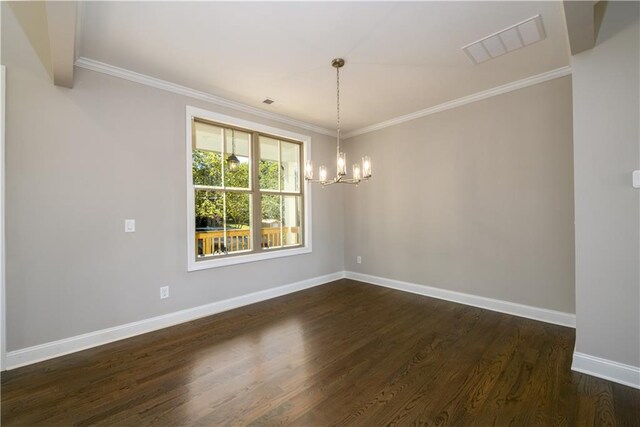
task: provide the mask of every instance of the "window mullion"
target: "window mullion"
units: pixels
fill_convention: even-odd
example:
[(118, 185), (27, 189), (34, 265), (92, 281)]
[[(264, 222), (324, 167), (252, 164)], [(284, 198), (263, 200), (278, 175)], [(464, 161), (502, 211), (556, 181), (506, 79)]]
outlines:
[(281, 150), (282, 144), (280, 140), (278, 140), (278, 168), (277, 166), (278, 174), (278, 191), (281, 192), (282, 190), (282, 174), (281, 176), (282, 171), (282, 167)]
[(302, 194), (293, 192), (277, 192), (273, 191), (275, 192), (266, 192), (266, 194), (280, 195), (287, 196), (302, 196)]
[(306, 240), (306, 236), (304, 232), (306, 230), (305, 217), (305, 208), (304, 197), (307, 197), (304, 190), (305, 182), (304, 177), (304, 173), (302, 169), (306, 163), (305, 160), (305, 147), (301, 145), (299, 152), (299, 180), (300, 184), (299, 191), (301, 197), (299, 206), (300, 212), (299, 211), (300, 216), (299, 243), (302, 244)]
[(259, 188), (259, 164), (260, 160), (259, 139), (259, 134), (255, 132), (251, 134), (252, 142), (251, 170), (252, 178), (251, 182), (252, 214), (252, 222), (253, 226), (251, 231), (252, 241), (252, 252), (256, 253), (261, 251), (261, 223), (261, 194)]
[(221, 128), (222, 136), (221, 158), (221, 176), (222, 182), (221, 182), (223, 190), (225, 187), (226, 189), (225, 174), (225, 166), (224, 168), (225, 162), (226, 140), (226, 130), (225, 128)]
[(221, 159), (221, 171), (223, 203), (223, 216), (222, 220), (223, 226), (223, 238), (219, 245), (218, 250), (222, 253), (227, 254), (227, 210), (226, 202), (227, 196), (226, 191), (223, 190), (226, 188), (225, 175), (225, 167), (226, 137), (226, 129), (223, 127), (221, 127), (222, 136)]
[(284, 221), (285, 223), (284, 215), (284, 198), (281, 194), (280, 197), (280, 220), (281, 224), (280, 229), (280, 247), (284, 247)]
[(277, 166), (278, 174), (278, 191), (279, 195), (280, 231), (280, 242), (279, 246), (281, 249), (284, 245), (284, 232), (283, 234), (284, 227), (283, 204), (283, 198), (281, 194), (283, 189), (282, 164), (282, 142), (278, 139), (278, 168)]
[(226, 208), (227, 200), (226, 202), (227, 196), (226, 190), (222, 192), (223, 196), (223, 240), (219, 246), (219, 250), (225, 253), (226, 255), (227, 247), (227, 215)]

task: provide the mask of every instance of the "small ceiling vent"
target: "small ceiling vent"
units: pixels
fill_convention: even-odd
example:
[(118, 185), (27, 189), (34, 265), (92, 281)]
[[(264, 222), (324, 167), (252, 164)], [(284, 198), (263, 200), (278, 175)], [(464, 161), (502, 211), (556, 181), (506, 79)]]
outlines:
[(546, 35), (541, 16), (537, 15), (533, 17), (511, 26), (467, 45), (461, 48), (476, 65), (486, 61), (497, 57), (544, 39)]
[(271, 98), (267, 98), (262, 101), (265, 104), (270, 105), (274, 103), (274, 100), (270, 99)]

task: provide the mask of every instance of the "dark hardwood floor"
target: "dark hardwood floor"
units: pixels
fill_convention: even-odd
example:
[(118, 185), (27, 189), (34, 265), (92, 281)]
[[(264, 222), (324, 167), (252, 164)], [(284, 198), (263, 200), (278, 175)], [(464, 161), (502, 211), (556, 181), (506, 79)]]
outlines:
[(352, 425), (372, 426), (385, 425), (507, 425), (576, 426), (599, 425), (640, 426), (640, 391), (570, 371), (575, 330), (346, 280), (341, 281), (122, 341), (3, 373), (2, 378), (2, 425), (120, 425), (124, 426), (157, 425), (285, 425), (308, 426)]

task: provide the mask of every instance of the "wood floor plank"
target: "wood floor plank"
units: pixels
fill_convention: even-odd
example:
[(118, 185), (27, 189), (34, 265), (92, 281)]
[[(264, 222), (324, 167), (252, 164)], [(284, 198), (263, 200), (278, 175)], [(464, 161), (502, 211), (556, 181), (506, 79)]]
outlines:
[(131, 426), (292, 425), (296, 426), (461, 425), (601, 425), (640, 426), (640, 391), (570, 371), (575, 330), (346, 280), (340, 281), (63, 357), (2, 373), (1, 425), (52, 426)]

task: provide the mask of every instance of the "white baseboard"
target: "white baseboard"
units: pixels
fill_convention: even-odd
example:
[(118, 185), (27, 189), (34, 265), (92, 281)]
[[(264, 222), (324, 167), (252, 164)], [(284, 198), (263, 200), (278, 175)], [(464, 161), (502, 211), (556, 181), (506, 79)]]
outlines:
[[(12, 369), (135, 336), (247, 305), (274, 298), (334, 281), (345, 277), (371, 284), (495, 311), (569, 327), (575, 327), (575, 315), (571, 314), (468, 294), (348, 271), (319, 276), (294, 283), (196, 307), (131, 323), (9, 352), (6, 355), (6, 369)], [(581, 353), (574, 352), (572, 370), (640, 389), (640, 367), (631, 366)]]
[(638, 389), (640, 389), (640, 367), (628, 365), (601, 358), (578, 352), (574, 352), (571, 370), (618, 383)]
[(385, 287), (463, 304), (536, 320), (568, 327), (575, 328), (576, 323), (575, 314), (568, 313), (541, 308), (500, 300), (453, 291), (422, 285), (390, 279), (354, 272), (346, 271), (345, 277), (351, 279), (373, 284)]
[(102, 345), (171, 326), (247, 305), (274, 298), (344, 278), (343, 271), (312, 278), (286, 285), (228, 299), (131, 323), (84, 334), (9, 352), (6, 355), (6, 369), (12, 369), (50, 359), (67, 354)]

